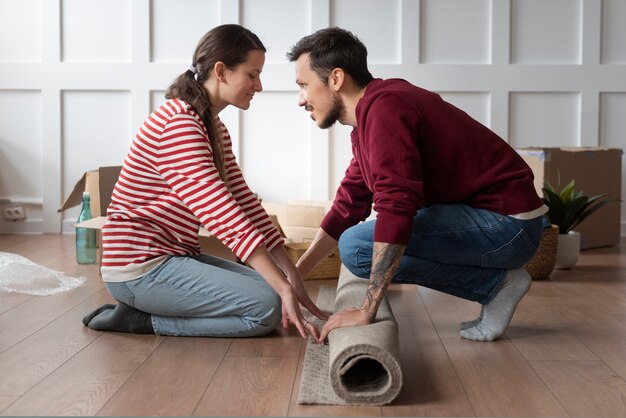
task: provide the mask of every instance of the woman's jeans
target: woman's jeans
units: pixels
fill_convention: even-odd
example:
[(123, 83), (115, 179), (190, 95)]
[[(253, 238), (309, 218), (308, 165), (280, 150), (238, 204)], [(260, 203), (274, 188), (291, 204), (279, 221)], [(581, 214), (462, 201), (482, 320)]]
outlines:
[(192, 257), (180, 256), (171, 257), (140, 278), (125, 282), (106, 282), (107, 288), (115, 299), (142, 311), (152, 314), (152, 322), (155, 333), (162, 335), (184, 336), (243, 337), (257, 336), (269, 333), (279, 324), (281, 317), (281, 300), (275, 292), (259, 274), (252, 269), (220, 258), (204, 254)]
[[(483, 304), (489, 303), (498, 292), (507, 270), (520, 268), (530, 260), (539, 246), (543, 227), (541, 217), (531, 220), (524, 221), (485, 210), (457, 204), (440, 204), (421, 209), (416, 213), (411, 239), (392, 282), (397, 283), (408, 283), (427, 287), (465, 299)], [(373, 240), (375, 220), (356, 225), (345, 231), (339, 239), (339, 248), (342, 262), (356, 277), (369, 278), (372, 262)]]

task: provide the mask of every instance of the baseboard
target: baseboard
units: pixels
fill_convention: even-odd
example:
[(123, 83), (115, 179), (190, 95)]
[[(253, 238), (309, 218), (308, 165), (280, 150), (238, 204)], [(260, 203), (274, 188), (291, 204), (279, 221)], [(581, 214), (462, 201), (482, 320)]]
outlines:
[(12, 221), (0, 220), (0, 233), (3, 234), (32, 235), (38, 235), (43, 234), (43, 219), (25, 219), (27, 220)]

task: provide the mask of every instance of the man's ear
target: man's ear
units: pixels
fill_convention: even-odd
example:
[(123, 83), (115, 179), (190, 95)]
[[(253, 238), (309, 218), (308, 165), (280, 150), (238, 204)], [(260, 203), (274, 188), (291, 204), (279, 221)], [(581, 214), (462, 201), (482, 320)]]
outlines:
[(343, 69), (339, 68), (334, 68), (330, 73), (328, 79), (328, 86), (336, 92), (340, 90), (343, 85), (345, 81), (345, 73)]
[(226, 65), (221, 61), (217, 61), (214, 65), (213, 69), (213, 73), (217, 79), (218, 80), (222, 82), (225, 82), (225, 75)]

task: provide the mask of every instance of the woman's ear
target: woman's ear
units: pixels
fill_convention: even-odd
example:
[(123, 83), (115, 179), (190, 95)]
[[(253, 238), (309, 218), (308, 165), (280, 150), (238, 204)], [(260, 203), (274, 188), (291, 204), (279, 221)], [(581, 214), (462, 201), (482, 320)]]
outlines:
[(341, 68), (335, 68), (330, 72), (328, 80), (329, 86), (335, 91), (339, 91), (343, 85), (345, 81), (345, 71)]
[(222, 82), (225, 82), (225, 74), (226, 66), (222, 61), (218, 61), (214, 64), (213, 71), (214, 76), (215, 75), (216, 79)]

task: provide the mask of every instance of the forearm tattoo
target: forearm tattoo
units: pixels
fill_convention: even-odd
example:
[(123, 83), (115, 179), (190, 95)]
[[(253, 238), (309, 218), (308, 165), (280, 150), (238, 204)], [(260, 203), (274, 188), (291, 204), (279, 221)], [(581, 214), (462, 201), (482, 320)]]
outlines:
[(363, 308), (367, 313), (370, 321), (373, 321), (381, 301), (400, 263), (406, 247), (402, 245), (374, 242), (373, 251), (372, 268)]

